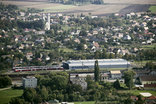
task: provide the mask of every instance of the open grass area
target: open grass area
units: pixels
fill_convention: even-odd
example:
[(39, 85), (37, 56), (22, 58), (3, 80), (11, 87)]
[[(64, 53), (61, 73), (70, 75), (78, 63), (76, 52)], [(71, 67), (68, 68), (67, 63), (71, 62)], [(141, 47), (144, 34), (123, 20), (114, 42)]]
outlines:
[[(151, 49), (155, 47), (156, 47), (156, 43), (155, 43), (151, 45), (142, 45), (141, 48), (147, 49)], [(156, 9), (156, 8), (155, 7), (155, 9)]]
[(134, 95), (140, 95), (140, 93), (145, 93), (146, 92), (150, 93), (154, 96), (156, 96), (156, 91), (152, 90), (121, 90), (117, 92), (124, 93), (130, 93)]
[(6, 90), (0, 91), (0, 104), (8, 104), (11, 98), (13, 97), (17, 97), (22, 95), (23, 94), (23, 90), (18, 90), (20, 89), (16, 90), (18, 89), (14, 90), (12, 89), (8, 89)]
[(68, 52), (74, 52), (74, 50), (73, 49), (65, 48), (59, 48), (59, 51)]
[(45, 13), (49, 12), (47, 13), (52, 12), (50, 13), (55, 12), (64, 12), (65, 10), (74, 8), (76, 6), (70, 5), (59, 5), (57, 6), (52, 6), (43, 8), (43, 9)]
[(133, 66), (143, 67), (147, 64), (146, 63), (151, 61), (153, 62), (156, 62), (156, 60), (144, 60), (142, 61), (135, 61), (131, 63)]
[(86, 101), (84, 102), (74, 102), (74, 104), (95, 104), (95, 101)]
[(152, 6), (148, 9), (153, 13), (156, 13), (156, 6)]

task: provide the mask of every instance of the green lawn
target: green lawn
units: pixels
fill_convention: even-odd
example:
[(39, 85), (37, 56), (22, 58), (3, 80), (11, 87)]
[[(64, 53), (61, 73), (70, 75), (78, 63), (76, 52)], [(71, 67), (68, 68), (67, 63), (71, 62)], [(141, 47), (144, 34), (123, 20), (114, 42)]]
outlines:
[(86, 101), (84, 102), (74, 102), (74, 104), (95, 104), (95, 101)]
[(16, 90), (18, 89), (15, 90), (11, 89), (7, 89), (7, 90), (0, 91), (0, 104), (5, 104), (9, 103), (10, 99), (13, 97), (17, 97), (22, 95), (23, 94), (23, 90)]
[(148, 92), (155, 96), (156, 96), (156, 91), (148, 90), (121, 90), (118, 92), (125, 93), (131, 93), (135, 95), (140, 95), (140, 93), (143, 93)]
[(156, 13), (156, 6), (150, 6), (149, 10), (153, 13)]

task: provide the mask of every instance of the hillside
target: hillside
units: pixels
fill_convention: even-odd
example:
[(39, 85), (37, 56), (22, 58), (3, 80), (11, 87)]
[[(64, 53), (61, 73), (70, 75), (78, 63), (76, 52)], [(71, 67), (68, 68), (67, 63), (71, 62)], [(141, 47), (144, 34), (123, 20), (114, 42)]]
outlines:
[(23, 9), (27, 8), (31, 8), (42, 9), (45, 11), (43, 12), (60, 13), (78, 14), (82, 13), (85, 14), (92, 13), (93, 15), (97, 15), (101, 16), (106, 15), (113, 13), (119, 13), (123, 14), (131, 12), (138, 12), (147, 11), (151, 4), (152, 5), (156, 5), (156, 1), (154, 0), (104, 0), (104, 5), (100, 5), (90, 4), (81, 6), (71, 5), (65, 5), (57, 3), (49, 3), (48, 0), (26, 0), (8, 1), (7, 0), (3, 1), (2, 0), (0, 1), (6, 4), (13, 4), (18, 6)]

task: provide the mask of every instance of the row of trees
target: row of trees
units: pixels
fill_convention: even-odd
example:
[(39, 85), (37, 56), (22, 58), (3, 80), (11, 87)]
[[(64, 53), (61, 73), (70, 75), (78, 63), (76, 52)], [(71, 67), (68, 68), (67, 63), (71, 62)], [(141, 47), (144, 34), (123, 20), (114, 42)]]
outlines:
[(57, 3), (70, 4), (75, 4), (73, 5), (80, 4), (90, 4), (88, 3), (95, 4), (104, 4), (103, 0), (50, 0), (50, 2)]
[(34, 21), (26, 22), (18, 20), (17, 22), (17, 26), (20, 28), (26, 29), (24, 28), (35, 29), (40, 30), (44, 28), (44, 22), (41, 20)]

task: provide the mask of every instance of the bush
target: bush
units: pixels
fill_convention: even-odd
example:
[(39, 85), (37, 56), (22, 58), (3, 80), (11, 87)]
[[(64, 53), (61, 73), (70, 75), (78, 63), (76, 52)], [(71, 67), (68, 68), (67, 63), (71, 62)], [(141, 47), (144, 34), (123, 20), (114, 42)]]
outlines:
[(3, 88), (8, 86), (12, 84), (11, 78), (7, 76), (3, 77), (0, 77), (0, 88)]

